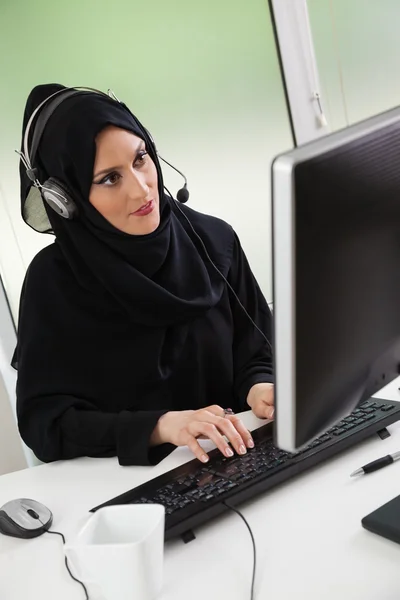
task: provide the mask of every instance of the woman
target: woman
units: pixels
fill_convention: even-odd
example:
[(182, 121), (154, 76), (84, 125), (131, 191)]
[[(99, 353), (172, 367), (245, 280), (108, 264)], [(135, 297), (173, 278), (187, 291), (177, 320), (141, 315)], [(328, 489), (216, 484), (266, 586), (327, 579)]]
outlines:
[[(197, 458), (205, 462), (209, 459), (196, 439), (208, 436), (227, 457), (253, 446), (252, 437), (238, 417), (224, 413), (229, 406), (236, 412), (251, 408), (258, 417), (273, 418), (272, 362), (269, 344), (251, 323), (224, 280), (225, 277), (258, 327), (271, 338), (271, 315), (232, 228), (224, 222), (182, 206), (181, 211), (164, 191), (162, 174), (154, 145), (138, 122), (122, 104), (94, 92), (84, 91), (61, 102), (49, 119), (39, 144), (34, 166), (40, 183), (53, 176), (67, 188), (79, 210), (74, 220), (63, 219), (36, 195), (32, 203), (32, 184), (22, 163), (20, 171), (23, 219), (38, 231), (55, 233), (55, 242), (41, 251), (30, 264), (22, 290), (15, 362), (18, 366), (17, 409), (21, 437), (40, 459), (45, 462), (82, 456), (102, 457), (117, 455), (121, 465), (155, 464), (176, 446), (187, 445)], [(63, 87), (55, 84), (35, 87), (27, 100), (23, 131), (38, 104)]]

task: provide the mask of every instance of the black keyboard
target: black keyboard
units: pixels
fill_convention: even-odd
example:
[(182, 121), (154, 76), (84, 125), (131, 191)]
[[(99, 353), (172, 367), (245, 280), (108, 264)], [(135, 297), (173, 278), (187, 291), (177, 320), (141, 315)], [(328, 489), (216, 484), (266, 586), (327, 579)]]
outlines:
[(394, 422), (400, 419), (400, 402), (372, 399), (363, 403), (352, 413), (300, 451), (294, 454), (283, 451), (273, 445), (273, 424), (269, 423), (252, 432), (255, 444), (255, 449), (249, 449), (246, 455), (225, 458), (217, 448), (209, 453), (210, 461), (204, 465), (195, 459), (94, 508), (92, 512), (109, 505), (137, 503), (154, 503), (163, 504), (166, 510), (165, 529), (165, 540), (181, 535), (185, 540), (190, 539), (192, 529), (228, 510), (223, 502), (228, 500), (230, 505), (237, 505), (263, 492), (372, 435)]

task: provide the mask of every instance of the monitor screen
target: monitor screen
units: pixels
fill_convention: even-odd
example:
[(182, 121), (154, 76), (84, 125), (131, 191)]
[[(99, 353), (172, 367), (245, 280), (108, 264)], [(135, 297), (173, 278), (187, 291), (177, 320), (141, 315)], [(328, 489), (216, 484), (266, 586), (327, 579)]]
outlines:
[(400, 373), (400, 107), (283, 154), (275, 159), (272, 168), (274, 314), (275, 324), (276, 415), (276, 444), (292, 452), (303, 446), (350, 412)]

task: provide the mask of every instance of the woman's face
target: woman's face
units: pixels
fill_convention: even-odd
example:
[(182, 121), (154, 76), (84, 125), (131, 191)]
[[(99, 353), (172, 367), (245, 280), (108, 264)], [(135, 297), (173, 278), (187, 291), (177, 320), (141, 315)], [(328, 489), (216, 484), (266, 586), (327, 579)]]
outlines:
[(96, 153), (91, 190), (89, 196), (89, 201), (104, 218), (119, 230), (132, 235), (143, 235), (148, 234), (156, 230), (160, 221), (158, 179), (155, 165), (146, 151), (145, 143), (142, 139), (127, 131), (113, 126), (109, 126), (100, 132), (96, 139)]

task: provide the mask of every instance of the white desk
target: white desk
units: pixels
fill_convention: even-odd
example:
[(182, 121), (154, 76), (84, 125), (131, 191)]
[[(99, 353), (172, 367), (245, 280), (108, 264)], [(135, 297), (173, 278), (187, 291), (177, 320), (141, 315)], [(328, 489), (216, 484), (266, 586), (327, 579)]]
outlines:
[[(400, 461), (373, 474), (354, 480), (349, 477), (351, 471), (380, 456), (400, 449), (400, 422), (390, 427), (391, 437), (383, 441), (376, 436), (339, 456), (247, 503), (242, 509), (254, 532), (257, 546), (256, 600), (398, 600), (400, 596), (400, 546), (363, 530), (360, 521), (363, 516), (400, 493)], [(30, 497), (42, 502), (52, 510), (54, 517), (53, 529), (64, 532), (67, 538), (85, 522), (90, 508), (190, 459), (191, 455), (185, 448), (177, 450), (161, 464), (154, 468), (120, 467), (115, 459), (83, 459), (40, 466), (0, 477), (0, 505), (13, 498)], [(252, 561), (252, 549), (249, 534), (240, 518), (234, 514), (227, 514), (217, 521), (210, 522), (196, 532), (197, 539), (187, 545), (176, 539), (166, 545), (164, 587), (160, 600), (248, 600), (250, 588)], [(64, 566), (61, 538), (45, 535), (32, 540), (19, 540), (0, 535), (0, 600), (83, 600), (83, 590), (69, 578)], [(400, 400), (399, 379), (377, 395)], [(261, 423), (251, 413), (244, 413), (243, 420), (251, 429)]]

